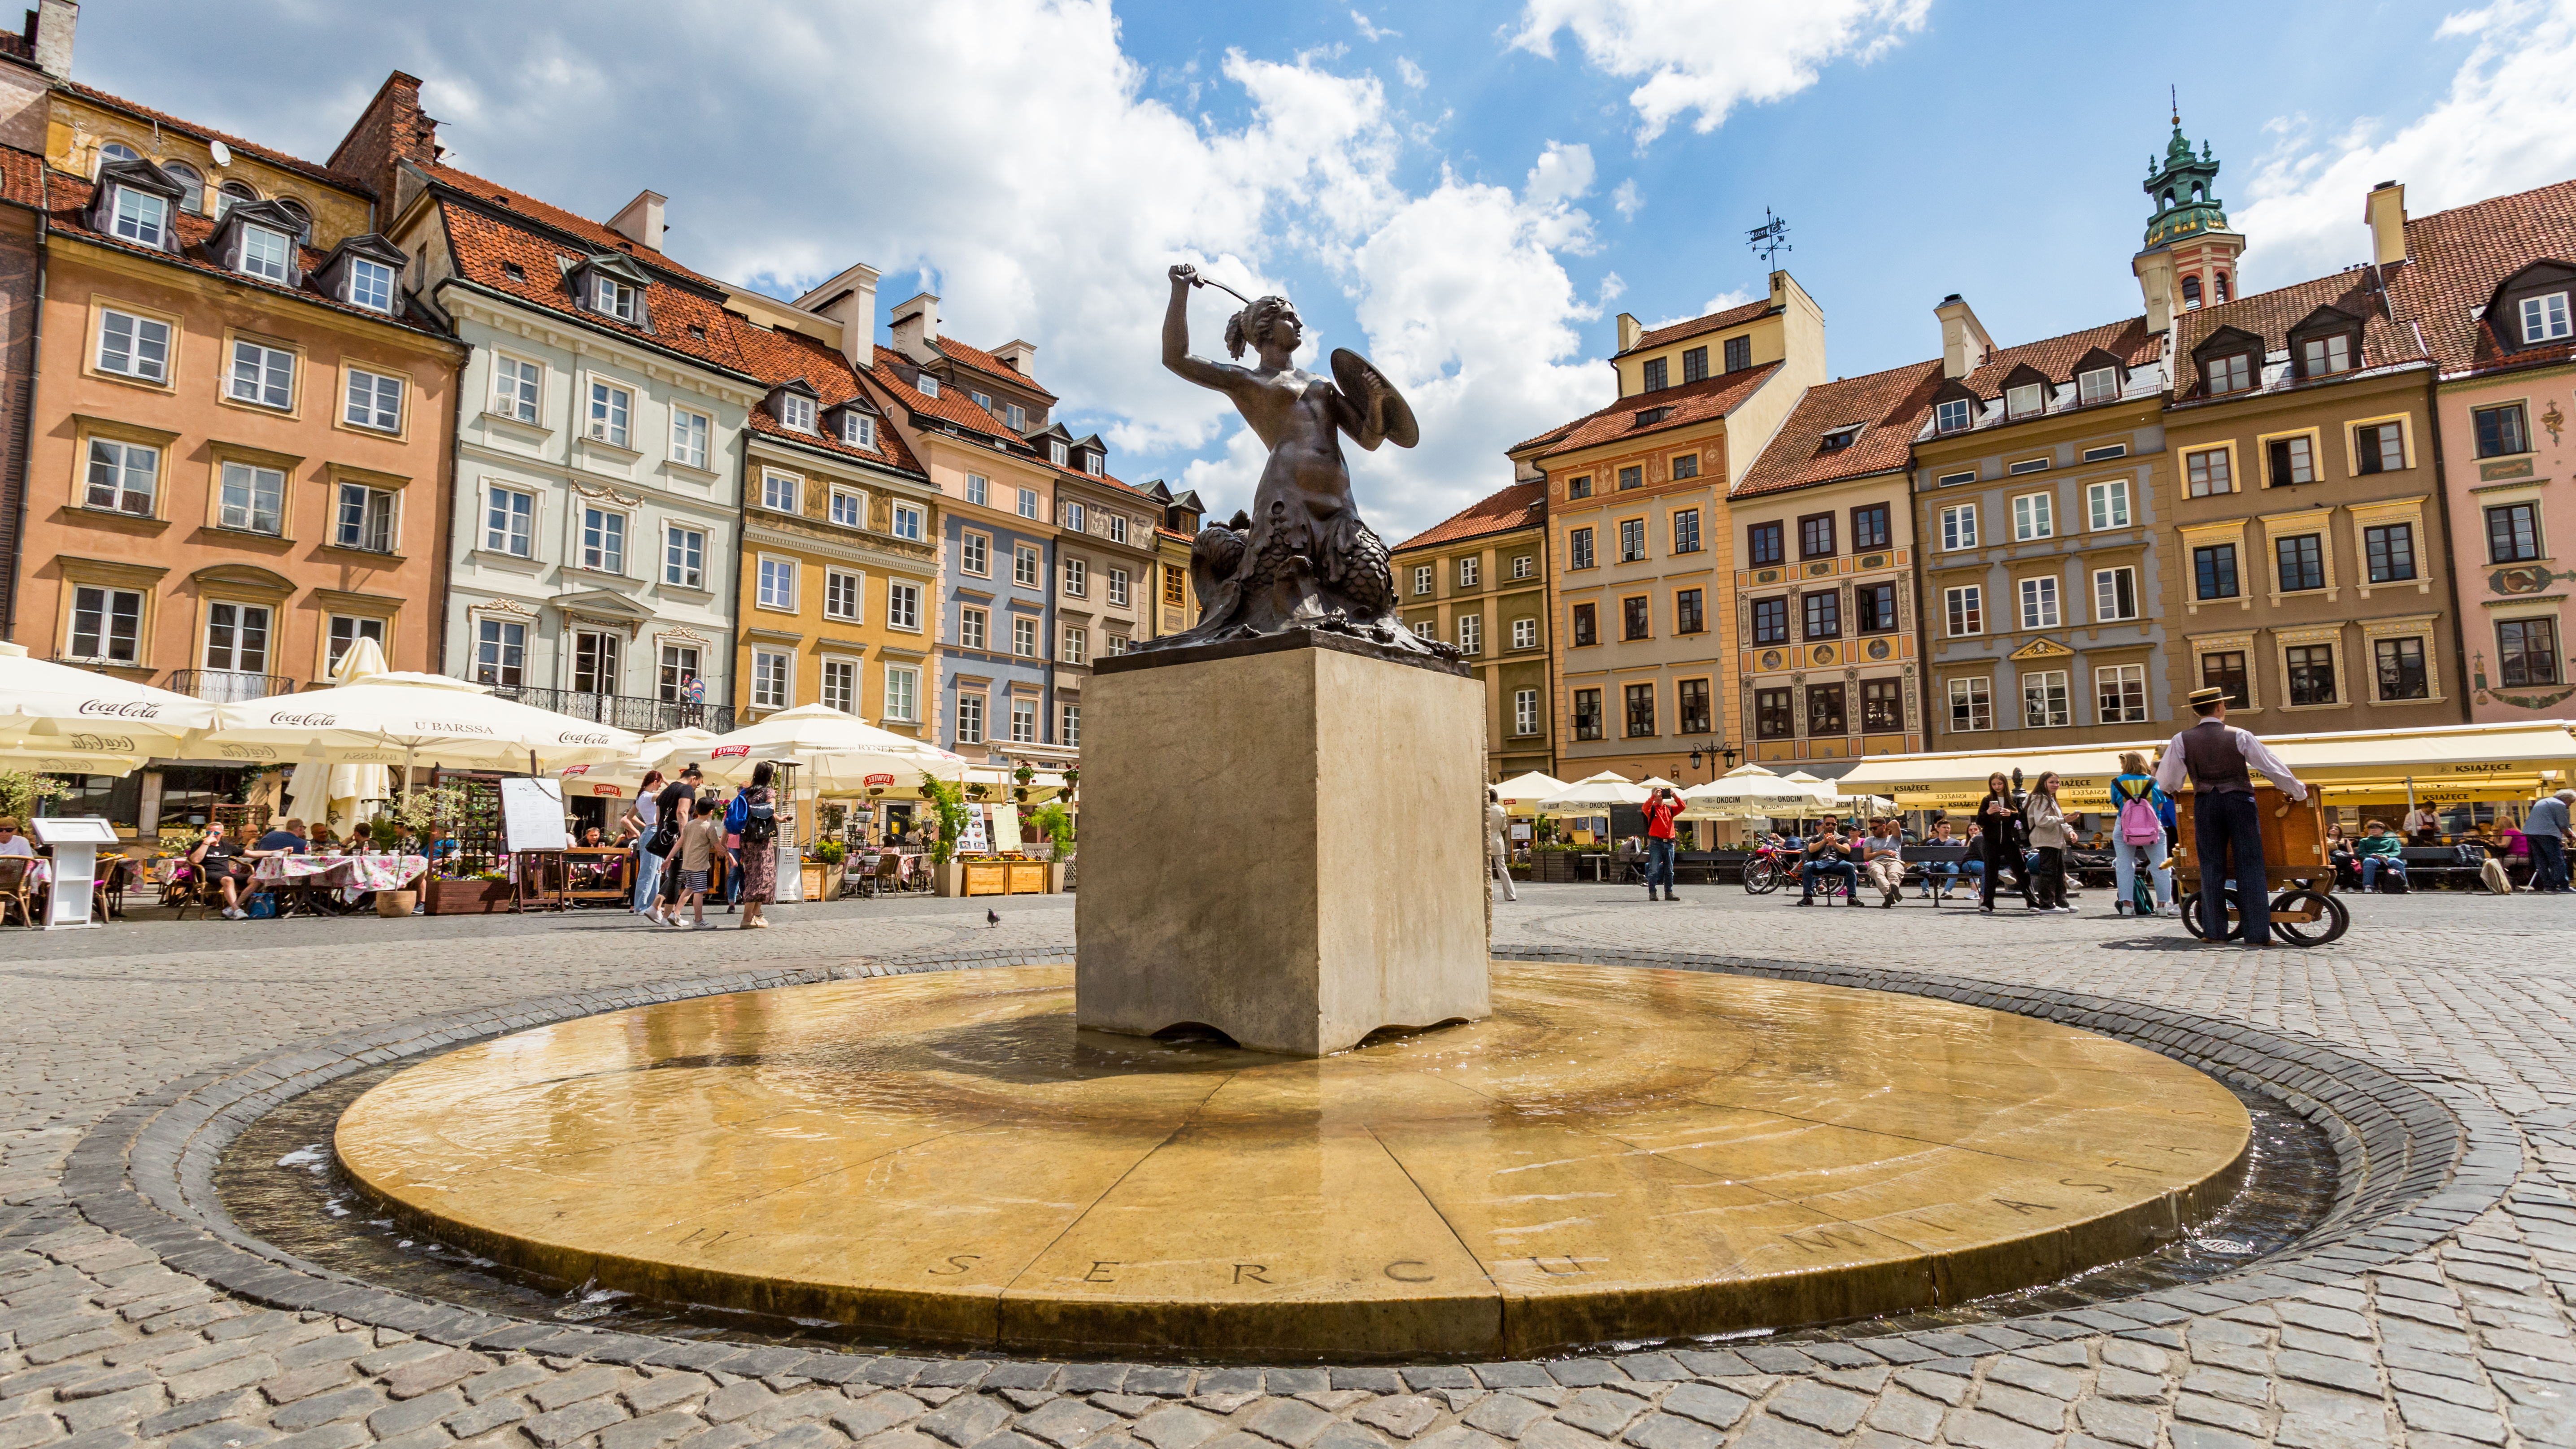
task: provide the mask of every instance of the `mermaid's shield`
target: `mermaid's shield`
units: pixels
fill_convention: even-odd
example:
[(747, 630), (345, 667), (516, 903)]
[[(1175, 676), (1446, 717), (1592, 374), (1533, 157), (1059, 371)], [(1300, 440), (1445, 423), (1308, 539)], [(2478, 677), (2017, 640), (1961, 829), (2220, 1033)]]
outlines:
[(1401, 447), (1411, 448), (1419, 442), (1419, 426), (1414, 414), (1393, 383), (1369, 361), (1349, 349), (1336, 349), (1329, 360), (1338, 387), (1362, 418), (1362, 427), (1356, 438), (1364, 449), (1374, 450), (1382, 440), (1392, 441)]

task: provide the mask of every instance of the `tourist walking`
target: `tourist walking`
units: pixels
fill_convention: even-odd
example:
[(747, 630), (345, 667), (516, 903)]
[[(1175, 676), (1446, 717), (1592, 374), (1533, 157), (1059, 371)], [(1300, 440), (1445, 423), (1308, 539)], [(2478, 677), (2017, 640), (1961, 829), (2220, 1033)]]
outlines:
[(1675, 820), (1684, 807), (1671, 787), (1659, 787), (1643, 806), (1647, 835), (1646, 887), (1650, 901), (1656, 899), (1657, 882), (1661, 882), (1664, 901), (1676, 900), (1673, 890), (1676, 842)]
[(2026, 907), (2031, 901), (2028, 876), (2021, 859), (2022, 804), (2003, 772), (1990, 773), (1986, 792), (1976, 808), (1977, 833), (1971, 842), (1979, 846), (1979, 910), (1990, 915), (1994, 908), (1994, 894), (2001, 871), (2009, 864), (2017, 876)]
[(2259, 770), (2296, 803), (2308, 799), (2308, 789), (2263, 743), (2247, 731), (2225, 724), (2226, 689), (2212, 687), (2194, 691), (2187, 698), (2201, 719), (2173, 736), (2159, 762), (2154, 782), (2170, 794), (2180, 792), (2187, 775), (2195, 789), (2195, 850), (2201, 871), (2200, 908), (2205, 941), (2218, 945), (2228, 937), (2226, 883), (2237, 881), (2244, 944), (2251, 949), (2273, 949), (2259, 809), (2248, 769)]
[(764, 907), (775, 899), (777, 880), (777, 843), (780, 823), (770, 783), (775, 776), (775, 762), (763, 760), (755, 766), (751, 784), (739, 793), (727, 817), (728, 834), (740, 839), (739, 871), (743, 929), (768, 928)]
[(1856, 907), (1862, 904), (1857, 897), (1857, 869), (1848, 858), (1848, 851), (1833, 819), (1828, 818), (1804, 846), (1801, 876), (1804, 890), (1797, 906), (1813, 906), (1816, 881), (1823, 876), (1838, 876), (1844, 883), (1848, 904)]
[(2072, 839), (2057, 796), (2059, 774), (2044, 770), (2030, 792), (2024, 808), (2024, 818), (2036, 859), (2031, 892), (2027, 896), (2031, 909), (2044, 913), (2075, 913), (2067, 898), (2065, 855)]
[(1891, 908), (1900, 898), (1904, 866), (1902, 858), (1903, 836), (1900, 822), (1893, 816), (1872, 821), (1872, 832), (1865, 842), (1864, 872), (1872, 884), (1882, 892), (1882, 908)]
[(2114, 859), (2118, 914), (2129, 914), (2135, 910), (2137, 881), (2143, 870), (2153, 884), (2153, 908), (2158, 915), (2174, 914), (2165, 813), (2170, 811), (2170, 801), (2154, 784), (2143, 752), (2129, 751), (2120, 755), (2121, 772), (2112, 781), (2111, 798), (2115, 813), (2110, 845)]
[(1485, 843), (1488, 868), (1488, 895), (1490, 900), (1494, 892), (1493, 882), (1499, 881), (1503, 900), (1517, 901), (1516, 889), (1509, 869), (1508, 814), (1500, 803), (1497, 790), (1489, 788), (1487, 804), (1484, 813)]
[(2534, 863), (2531, 888), (2535, 893), (2570, 893), (2567, 845), (2571, 830), (2571, 806), (2576, 806), (2576, 789), (2563, 789), (2534, 805), (2521, 828), (2529, 845)]
[(663, 857), (666, 866), (660, 871), (659, 893), (646, 917), (657, 925), (677, 924), (677, 906), (682, 889), (678, 871), (669, 868), (669, 857), (676, 846), (679, 831), (693, 813), (701, 771), (691, 762), (666, 784), (657, 799), (655, 834), (647, 842), (653, 854)]
[(631, 825), (637, 837), (635, 886), (630, 909), (635, 913), (647, 913), (656, 897), (664, 858), (652, 850), (660, 806), (658, 795), (665, 782), (664, 774), (657, 768), (648, 772), (641, 783), (636, 799), (628, 805), (621, 819), (621, 825)]

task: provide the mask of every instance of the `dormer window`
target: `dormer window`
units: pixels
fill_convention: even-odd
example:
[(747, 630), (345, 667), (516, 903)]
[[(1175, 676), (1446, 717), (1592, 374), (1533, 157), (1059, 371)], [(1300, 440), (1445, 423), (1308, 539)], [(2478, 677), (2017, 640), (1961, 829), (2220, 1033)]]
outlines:
[(1637, 426), (1648, 426), (1660, 423), (1672, 414), (1673, 408), (1669, 406), (1660, 406), (1643, 410), (1634, 415)]
[(1821, 451), (1831, 452), (1848, 448), (1856, 441), (1861, 432), (1861, 425), (1853, 425), (1831, 431), (1823, 435), (1820, 444)]
[(129, 187), (117, 187), (113, 212), (113, 235), (144, 246), (159, 248), (167, 247), (170, 203), (164, 198)]
[(989, 412), (993, 410), (993, 400), (990, 394), (979, 392), (973, 392), (969, 394), (978, 406)]
[(875, 449), (875, 418), (854, 412), (846, 412), (841, 419), (841, 437), (845, 444), (860, 448)]
[(1067, 467), (1069, 463), (1069, 450), (1065, 442), (1052, 440), (1047, 444), (1050, 463), (1059, 468)]
[(1104, 470), (1104, 463), (1103, 456), (1096, 452), (1086, 452), (1084, 459), (1084, 469), (1089, 475), (1097, 477), (1102, 475)]
[(1942, 400), (1936, 407), (1935, 429), (1941, 433), (1963, 431), (1969, 428), (1973, 420), (1973, 409), (1969, 400), (1960, 398)]
[(2204, 365), (2208, 391), (2213, 394), (2222, 394), (2245, 390), (2252, 386), (2253, 370), (2253, 359), (2250, 353), (2236, 353), (2211, 359)]
[(349, 263), (348, 299), (352, 305), (385, 312), (391, 312), (395, 273), (393, 268), (361, 258), (352, 258)]
[(2115, 400), (2120, 391), (2117, 370), (2105, 367), (2081, 372), (2077, 378), (2080, 404), (2089, 405)]
[(2046, 384), (2034, 382), (2011, 387), (2006, 390), (2007, 416), (2016, 419), (2037, 416), (2045, 410), (2047, 391)]
[(935, 399), (940, 396), (940, 386), (938, 378), (933, 374), (922, 373), (917, 376), (917, 387), (924, 396)]
[(637, 289), (628, 283), (604, 275), (592, 277), (592, 304), (595, 311), (615, 319), (631, 323), (636, 320)]
[(802, 432), (814, 432), (815, 414), (815, 400), (810, 398), (787, 392), (781, 396), (780, 418), (783, 424), (791, 429)]
[(2527, 346), (2571, 337), (2571, 327), (2568, 292), (2561, 291), (2542, 296), (2523, 298), (2520, 303), (2520, 317), (2523, 343)]
[(2337, 333), (2326, 336), (2305, 339), (2301, 348), (2301, 377), (2318, 377), (2349, 371), (2353, 368), (2352, 337), (2347, 333)]
[(245, 226), (242, 230), (239, 252), (239, 269), (245, 274), (284, 284), (289, 277), (289, 263), (292, 241), (282, 233), (260, 226)]

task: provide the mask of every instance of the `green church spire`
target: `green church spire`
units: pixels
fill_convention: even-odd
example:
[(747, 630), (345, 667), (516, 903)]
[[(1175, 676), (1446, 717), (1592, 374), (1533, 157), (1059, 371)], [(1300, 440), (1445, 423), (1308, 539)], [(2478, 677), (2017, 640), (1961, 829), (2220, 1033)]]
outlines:
[(2220, 166), (2205, 140), (2197, 154), (2181, 129), (2177, 104), (2172, 117), (2172, 131), (2161, 164), (2151, 158), (2148, 177), (2142, 186), (2155, 205), (2145, 232), (2145, 248), (2151, 249), (2203, 232), (2228, 230), (2228, 221), (2213, 188)]

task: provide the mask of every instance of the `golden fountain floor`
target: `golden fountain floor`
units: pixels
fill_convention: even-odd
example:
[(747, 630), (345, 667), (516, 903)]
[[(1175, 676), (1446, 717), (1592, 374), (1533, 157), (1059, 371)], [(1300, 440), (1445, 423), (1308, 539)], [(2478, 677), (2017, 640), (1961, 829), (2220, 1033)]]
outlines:
[(910, 1342), (1022, 1352), (1343, 1359), (1526, 1355), (1564, 1346), (1874, 1316), (2041, 1283), (2149, 1249), (2222, 1206), (2241, 1178), (2251, 1130), (2243, 1105), (2210, 1077), (2143, 1049), (2063, 1026), (1923, 998), (1730, 976), (1630, 968), (1497, 963), (1493, 1019), (1390, 1040), (1317, 1061), (1076, 1031), (1069, 967), (955, 971), (740, 993), (613, 1012), (490, 1040), (403, 1071), (353, 1103), (336, 1129), (339, 1158), (366, 1188), (441, 1237), (556, 1276), (651, 1296), (840, 1322)]

